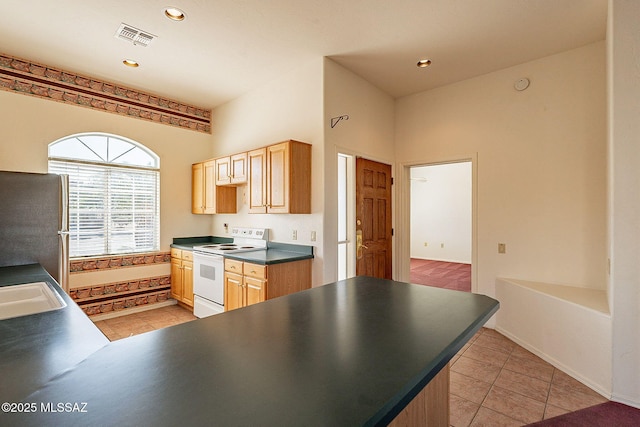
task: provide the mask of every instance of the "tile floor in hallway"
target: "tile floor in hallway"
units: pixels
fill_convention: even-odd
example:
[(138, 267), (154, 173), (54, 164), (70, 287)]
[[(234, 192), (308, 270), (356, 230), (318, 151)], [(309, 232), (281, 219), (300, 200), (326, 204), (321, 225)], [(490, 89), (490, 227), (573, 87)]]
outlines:
[(515, 343), (494, 330), (482, 328), (452, 360), (450, 383), (450, 424), (455, 427), (478, 426), (520, 426), (524, 425), (605, 402), (608, 400), (592, 390)]
[[(451, 361), (450, 396), (450, 422), (453, 427), (482, 426), (520, 426), (604, 402), (606, 399), (497, 332), (483, 327)], [(190, 312), (181, 307), (176, 305), (96, 322), (96, 324), (111, 341), (196, 319)]]

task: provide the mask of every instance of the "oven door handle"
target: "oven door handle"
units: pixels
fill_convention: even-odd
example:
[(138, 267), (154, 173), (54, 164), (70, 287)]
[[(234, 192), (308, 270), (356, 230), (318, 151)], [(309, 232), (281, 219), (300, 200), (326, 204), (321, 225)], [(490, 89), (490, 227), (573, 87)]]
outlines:
[(197, 256), (198, 257), (202, 259), (217, 260), (222, 260), (224, 256), (220, 255), (202, 252), (195, 250), (194, 251), (194, 260)]

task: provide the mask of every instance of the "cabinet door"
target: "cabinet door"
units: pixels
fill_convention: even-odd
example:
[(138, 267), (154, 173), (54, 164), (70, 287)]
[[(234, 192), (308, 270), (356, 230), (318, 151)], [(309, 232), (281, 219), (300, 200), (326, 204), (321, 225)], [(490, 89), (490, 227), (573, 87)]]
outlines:
[(181, 259), (177, 258), (171, 258), (171, 297), (176, 300), (181, 301), (183, 292), (183, 276), (182, 263)]
[(230, 311), (242, 307), (244, 303), (242, 276), (234, 273), (229, 273), (225, 272), (224, 276), (225, 288), (225, 311)]
[(267, 212), (272, 213), (289, 213), (289, 157), (289, 143), (282, 143), (267, 147), (267, 190), (268, 194), (267, 199)]
[(216, 188), (214, 178), (215, 180), (215, 160), (211, 160), (204, 163), (204, 177), (203, 181), (204, 193), (204, 214), (211, 214), (216, 213)]
[(189, 261), (182, 261), (183, 280), (182, 301), (189, 306), (193, 306), (194, 293), (193, 292), (193, 262)]
[(196, 214), (200, 214), (204, 213), (204, 163), (197, 163), (192, 165), (192, 213)]
[(236, 154), (230, 157), (231, 184), (243, 184), (247, 182), (247, 153), (239, 153), (241, 154)]
[(231, 184), (232, 177), (231, 164), (231, 157), (223, 157), (215, 160), (215, 181), (216, 185), (226, 185)]
[(244, 276), (245, 289), (246, 295), (246, 306), (265, 301), (266, 291), (265, 293), (266, 282), (262, 280), (246, 276)]
[(266, 207), (267, 203), (266, 196), (266, 151), (265, 147), (260, 149), (248, 152), (248, 164), (249, 182), (248, 189), (249, 195), (248, 200), (250, 213), (266, 213)]

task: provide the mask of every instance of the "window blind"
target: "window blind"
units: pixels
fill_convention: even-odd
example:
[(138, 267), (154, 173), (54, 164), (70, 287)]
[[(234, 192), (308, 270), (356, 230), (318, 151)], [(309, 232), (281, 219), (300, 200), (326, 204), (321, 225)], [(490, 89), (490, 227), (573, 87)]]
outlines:
[(154, 170), (49, 160), (49, 172), (69, 175), (69, 206), (70, 242), (69, 249), (71, 257), (92, 256), (155, 251), (159, 250), (159, 172)]

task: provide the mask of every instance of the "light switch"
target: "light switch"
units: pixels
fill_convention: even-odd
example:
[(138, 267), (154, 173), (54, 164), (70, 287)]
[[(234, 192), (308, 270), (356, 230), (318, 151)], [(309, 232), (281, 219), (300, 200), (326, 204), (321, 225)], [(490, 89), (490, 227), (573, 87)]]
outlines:
[(504, 243), (498, 243), (498, 253), (501, 254), (505, 254), (506, 252), (506, 244)]

